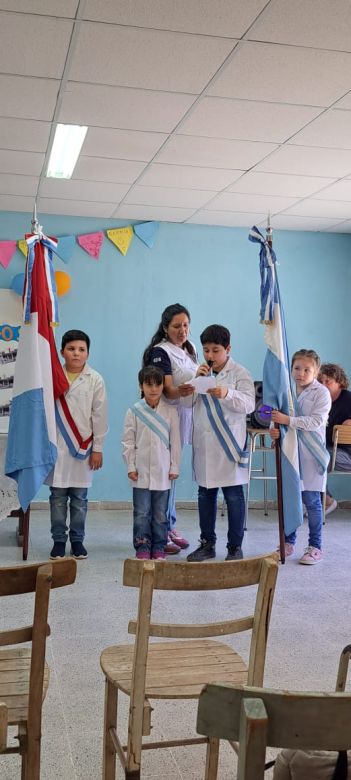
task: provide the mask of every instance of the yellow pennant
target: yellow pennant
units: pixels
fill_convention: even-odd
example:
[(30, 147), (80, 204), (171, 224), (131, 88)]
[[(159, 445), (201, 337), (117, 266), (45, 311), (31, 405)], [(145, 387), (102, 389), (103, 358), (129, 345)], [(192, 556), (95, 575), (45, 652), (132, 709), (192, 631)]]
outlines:
[(27, 257), (28, 251), (28, 247), (26, 241), (27, 240), (22, 239), (20, 240), (18, 240), (17, 245), (18, 243), (18, 247), (25, 257)]
[(115, 245), (123, 255), (127, 254), (129, 247), (133, 238), (133, 230), (131, 226), (127, 227), (107, 230), (106, 232), (108, 237)]

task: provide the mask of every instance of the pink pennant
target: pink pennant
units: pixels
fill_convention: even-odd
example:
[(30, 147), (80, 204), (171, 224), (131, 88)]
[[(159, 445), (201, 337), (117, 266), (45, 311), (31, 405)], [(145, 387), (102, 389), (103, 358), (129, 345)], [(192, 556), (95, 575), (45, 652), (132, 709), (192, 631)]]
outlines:
[(16, 241), (12, 241), (0, 241), (0, 264), (6, 269), (11, 261), (11, 260), (16, 249), (17, 243)]
[(104, 236), (103, 232), (99, 231), (99, 232), (77, 236), (77, 240), (79, 244), (88, 254), (97, 259), (99, 258), (100, 250), (103, 242)]

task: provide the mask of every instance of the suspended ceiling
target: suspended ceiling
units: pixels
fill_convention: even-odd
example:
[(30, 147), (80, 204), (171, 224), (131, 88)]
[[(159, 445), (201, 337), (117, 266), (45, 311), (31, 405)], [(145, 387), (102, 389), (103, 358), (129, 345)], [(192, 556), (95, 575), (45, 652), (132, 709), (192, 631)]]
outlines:
[[(39, 215), (47, 213), (136, 220), (155, 220), (244, 227), (265, 224), (269, 210), (274, 228), (351, 233), (351, 0), (149, 0), (0, 0), (0, 210), (32, 212), (35, 197)], [(88, 125), (89, 130), (71, 181), (44, 177), (56, 122)]]

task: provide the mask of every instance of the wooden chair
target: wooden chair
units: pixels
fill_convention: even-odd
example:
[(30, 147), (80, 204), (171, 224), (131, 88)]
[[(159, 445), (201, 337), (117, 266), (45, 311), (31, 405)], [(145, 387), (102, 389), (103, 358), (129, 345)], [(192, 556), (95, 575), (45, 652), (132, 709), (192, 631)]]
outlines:
[[(106, 678), (103, 769), (103, 780), (114, 780), (117, 754), (125, 771), (125, 778), (141, 778), (141, 750), (201, 743), (207, 743), (206, 768), (206, 780), (214, 780), (217, 776), (219, 741), (201, 738), (179, 739), (142, 744), (142, 737), (151, 734), (151, 699), (197, 699), (204, 685), (211, 681), (247, 682), (259, 685), (263, 682), (267, 637), (278, 566), (276, 552), (271, 555), (231, 562), (201, 563), (125, 560), (123, 585), (139, 588), (138, 618), (128, 624), (129, 633), (135, 634), (135, 643), (109, 647), (101, 653), (101, 666)], [(236, 619), (231, 615), (228, 620), (206, 624), (172, 624), (151, 622), (153, 590), (180, 591), (202, 591), (244, 588), (255, 585), (257, 590), (254, 614)], [(248, 630), (252, 631), (248, 667), (239, 655), (228, 645), (208, 638)], [(130, 697), (127, 745), (123, 745), (117, 733), (117, 691), (122, 691)], [(149, 642), (151, 636), (183, 641), (161, 642)], [(204, 611), (207, 605), (204, 597)]]
[(351, 425), (335, 425), (333, 428), (333, 447), (331, 455), (330, 468), (328, 475), (329, 476), (334, 473), (341, 475), (350, 475), (351, 471), (341, 471), (336, 469), (335, 466), (337, 453), (337, 449), (339, 445), (351, 445)]
[(19, 746), (5, 747), (2, 753), (20, 753), (22, 757), (22, 767), (21, 780), (40, 780), (40, 754), (42, 703), (45, 697), (49, 680), (49, 669), (45, 661), (46, 637), (51, 633), (47, 622), (50, 592), (51, 589), (71, 584), (76, 580), (76, 563), (74, 559), (67, 558), (59, 561), (0, 569), (0, 596), (20, 595), (35, 592), (34, 616), (32, 625), (0, 632), (0, 646), (4, 647), (31, 642), (31, 647), (0, 649), (0, 701), (6, 704), (8, 712), (8, 724), (18, 726), (18, 734)]
[(7, 739), (8, 717), (8, 713), (7, 706), (4, 702), (0, 702), (0, 753), (4, 752), (7, 744)]
[(198, 710), (197, 729), (198, 733), (207, 735), (209, 739), (225, 739), (230, 742), (239, 741), (237, 780), (264, 780), (266, 747), (297, 749), (305, 751), (314, 750), (340, 751), (351, 749), (351, 720), (350, 716), (351, 698), (350, 693), (321, 693), (278, 691), (246, 686), (237, 687), (219, 684), (206, 686), (200, 697)]

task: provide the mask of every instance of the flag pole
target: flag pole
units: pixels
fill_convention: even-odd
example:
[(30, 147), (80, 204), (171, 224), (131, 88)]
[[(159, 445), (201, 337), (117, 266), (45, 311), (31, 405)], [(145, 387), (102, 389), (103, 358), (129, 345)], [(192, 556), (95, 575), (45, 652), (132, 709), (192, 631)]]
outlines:
[(35, 199), (33, 210), (33, 214), (31, 224), (32, 229), (32, 233), (40, 236), (42, 232), (42, 227), (39, 223), (37, 217), (37, 208), (36, 201)]
[[(276, 481), (277, 483), (277, 495), (278, 517), (279, 540), (280, 556), (283, 565), (285, 562), (285, 545), (284, 522), (284, 513), (282, 493), (282, 480), (281, 457), (281, 449), (280, 438), (275, 440)], [(273, 231), (270, 219), (270, 211), (268, 211), (266, 233), (266, 239), (268, 244), (271, 249), (273, 248)], [(275, 423), (275, 427), (279, 429), (279, 424)]]

